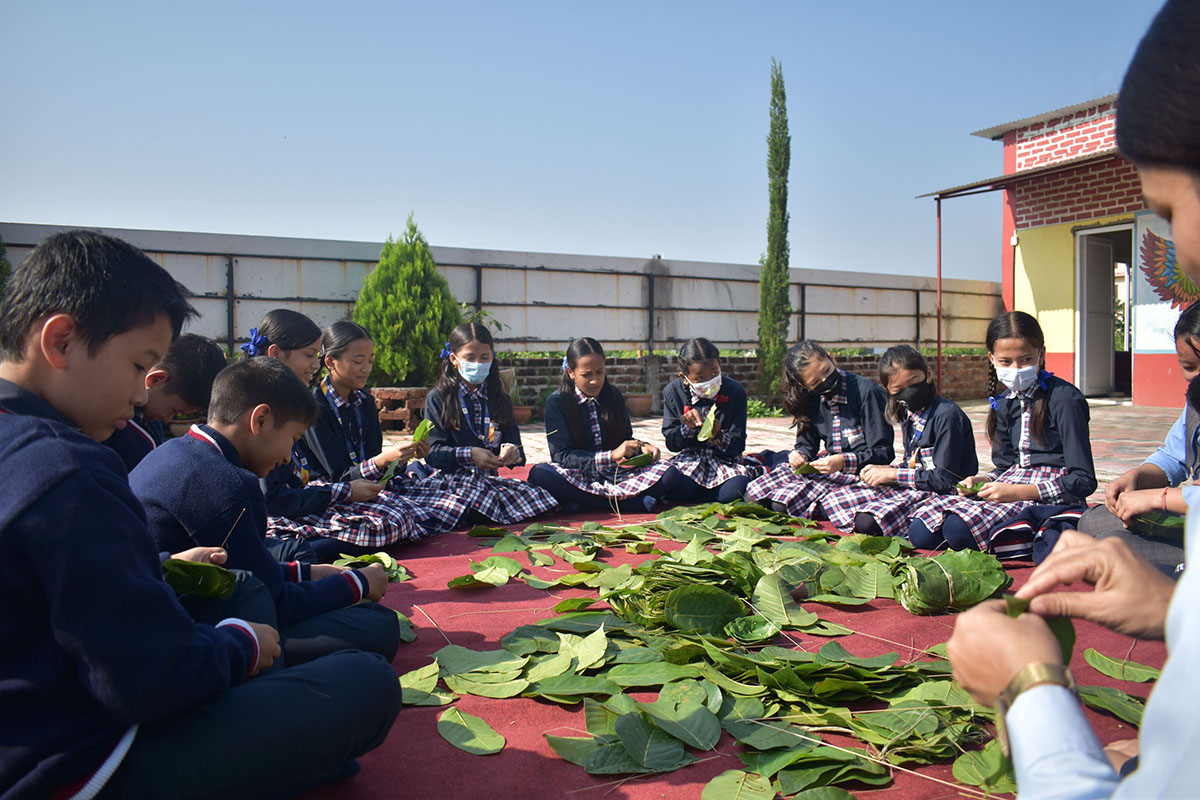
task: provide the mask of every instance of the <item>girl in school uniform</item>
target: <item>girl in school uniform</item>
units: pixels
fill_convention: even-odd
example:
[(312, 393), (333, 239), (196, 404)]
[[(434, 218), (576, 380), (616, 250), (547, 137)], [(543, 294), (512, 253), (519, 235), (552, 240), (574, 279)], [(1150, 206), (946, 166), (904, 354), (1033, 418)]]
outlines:
[[(657, 447), (634, 438), (629, 414), (621, 391), (606, 380), (604, 350), (596, 339), (585, 337), (573, 340), (564, 357), (560, 389), (546, 400), (545, 424), (552, 463), (534, 465), (529, 474), (529, 482), (550, 492), (565, 510), (588, 509), (607, 509), (630, 513), (647, 512), (678, 483), (679, 474), (668, 462), (659, 460), (660, 452)], [(643, 454), (651, 455), (652, 463), (639, 467), (623, 466), (622, 461)]]
[[(731, 502), (741, 498), (749, 482), (763, 473), (763, 462), (756, 456), (745, 456), (747, 411), (747, 392), (736, 380), (722, 375), (718, 349), (706, 338), (695, 338), (684, 344), (677, 355), (678, 376), (663, 388), (663, 432), (668, 448), (677, 454), (670, 462), (680, 474), (677, 487), (667, 498), (677, 503)], [(714, 405), (716, 410), (711, 438), (701, 442), (698, 438), (707, 415)]]
[(879, 381), (889, 394), (884, 416), (891, 422), (900, 422), (904, 451), (903, 460), (894, 466), (869, 464), (860, 471), (860, 483), (834, 490), (822, 500), (822, 505), (831, 522), (841, 529), (876, 535), (905, 535), (913, 509), (937, 494), (956, 494), (957, 482), (979, 470), (971, 421), (960, 407), (937, 393), (926, 359), (911, 345), (899, 345), (888, 349), (879, 360)]
[[(942, 548), (987, 550), (1002, 558), (1027, 557), (1033, 549), (1027, 526), (1011, 537), (1001, 528), (1005, 522), (1035, 504), (1082, 505), (1097, 486), (1089, 437), (1089, 412), (1086, 400), (1077, 388), (1045, 371), (1045, 339), (1036, 319), (1023, 312), (1005, 312), (990, 322), (985, 339), (990, 361), (989, 390), (991, 408), (987, 422), (987, 435), (992, 444), (993, 471), (960, 481), (958, 496), (938, 496), (921, 506), (914, 515), (907, 534), (915, 546), (926, 549)], [(981, 482), (985, 485), (972, 497), (961, 493)]]
[[(344, 476), (322, 472), (302, 440), (293, 445), (290, 462), (275, 469), (263, 480), (268, 512), (268, 549), (282, 560), (330, 560), (340, 553), (371, 552), (399, 541), (419, 538), (433, 532), (421, 522), (433, 523), (431, 511), (394, 496), (379, 497), (383, 487), (376, 482), (382, 474)], [(308, 386), (321, 365), (322, 332), (307, 316), (287, 309), (277, 309), (268, 313), (258, 327), (251, 330), (250, 341), (242, 347), (247, 356), (274, 357), (286, 365)]]
[[(746, 492), (746, 499), (801, 517), (813, 516), (820, 510), (823, 499), (833, 490), (857, 484), (859, 470), (870, 464), (889, 464), (894, 457), (894, 431), (885, 418), (886, 394), (882, 388), (868, 379), (840, 369), (820, 344), (810, 340), (802, 340), (789, 348), (783, 364), (782, 387), (784, 408), (792, 414), (797, 434), (795, 447), (782, 463), (750, 484)], [(873, 495), (873, 491), (863, 483), (857, 494), (844, 493), (840, 501), (856, 507)], [(796, 470), (807, 464), (817, 472), (797, 475)]]
[(519, 428), (513, 419), (511, 400), (502, 388), (495, 362), (492, 336), (485, 326), (477, 323), (465, 323), (453, 329), (442, 353), (442, 374), (425, 399), (425, 418), (434, 424), (429, 437), (431, 449), (425, 463), (437, 470), (423, 481), (445, 493), (459, 495), (467, 504), (469, 517), (501, 524), (516, 523), (558, 508), (558, 503), (549, 491), (526, 482), (498, 477), (499, 468), (520, 466), (525, 463)]

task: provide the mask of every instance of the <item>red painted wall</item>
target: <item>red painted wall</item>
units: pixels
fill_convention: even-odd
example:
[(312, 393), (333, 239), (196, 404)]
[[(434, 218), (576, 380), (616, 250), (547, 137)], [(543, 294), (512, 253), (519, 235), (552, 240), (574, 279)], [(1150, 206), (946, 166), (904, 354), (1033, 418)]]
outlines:
[[(1015, 253), (1011, 242), (1015, 229), (1014, 191), (1007, 188), (1003, 190), (1001, 262), (1002, 298), (1006, 311), (1014, 310), (1015, 294)], [(1003, 174), (1008, 175), (1016, 170), (1016, 131), (1009, 131), (1003, 138)]]
[(1074, 383), (1074, 362), (1075, 356), (1073, 352), (1059, 353), (1046, 352), (1046, 370), (1052, 372), (1058, 377), (1069, 382)]
[(1173, 354), (1139, 354), (1135, 352), (1133, 358), (1132, 400), (1135, 406), (1144, 406), (1182, 408), (1187, 384), (1182, 376), (1177, 357)]

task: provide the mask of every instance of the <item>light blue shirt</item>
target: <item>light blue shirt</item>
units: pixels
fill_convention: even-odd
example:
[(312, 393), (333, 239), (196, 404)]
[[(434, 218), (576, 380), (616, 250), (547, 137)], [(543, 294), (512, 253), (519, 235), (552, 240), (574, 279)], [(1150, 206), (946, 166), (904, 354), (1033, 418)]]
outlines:
[(1020, 798), (1072, 798), (1200, 798), (1200, 685), (1195, 680), (1196, 665), (1200, 663), (1200, 514), (1189, 515), (1185, 539), (1186, 562), (1197, 565), (1185, 571), (1176, 587), (1167, 616), (1165, 637), (1169, 658), (1147, 701), (1139, 737), (1138, 769), (1122, 781), (1111, 768), (1101, 746), (1087, 722), (1079, 701), (1063, 687), (1051, 685), (1037, 686), (1017, 696), (1006, 717)]
[[(1165, 473), (1171, 486), (1177, 486), (1189, 479), (1187, 469), (1186, 408), (1169, 431), (1162, 446), (1143, 463), (1156, 465)], [(1200, 502), (1200, 486), (1187, 486), (1182, 489), (1183, 500), (1190, 506)]]

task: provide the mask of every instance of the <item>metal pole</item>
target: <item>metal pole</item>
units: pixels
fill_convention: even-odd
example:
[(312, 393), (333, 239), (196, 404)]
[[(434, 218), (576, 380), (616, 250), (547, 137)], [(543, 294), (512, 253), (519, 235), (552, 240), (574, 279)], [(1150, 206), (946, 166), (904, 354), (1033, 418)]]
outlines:
[(227, 347), (228, 353), (232, 355), (236, 350), (235, 291), (235, 257), (231, 255), (226, 255), (227, 267)]
[(937, 221), (937, 373), (937, 383), (938, 391), (942, 391), (943, 379), (942, 338), (942, 261), (941, 196), (936, 198)]
[(802, 283), (799, 286), (799, 292), (800, 306), (798, 326), (798, 337), (801, 341), (806, 338), (806, 285)]
[(482, 294), (483, 272), (483, 264), (475, 264), (475, 304), (477, 312), (482, 310)]
[(652, 355), (654, 348), (655, 282), (655, 276), (652, 272), (646, 275), (648, 280), (647, 325), (647, 336), (646, 341), (648, 354)]
[(919, 350), (921, 345), (921, 300), (920, 289), (914, 289), (914, 312), (915, 322), (914, 347)]

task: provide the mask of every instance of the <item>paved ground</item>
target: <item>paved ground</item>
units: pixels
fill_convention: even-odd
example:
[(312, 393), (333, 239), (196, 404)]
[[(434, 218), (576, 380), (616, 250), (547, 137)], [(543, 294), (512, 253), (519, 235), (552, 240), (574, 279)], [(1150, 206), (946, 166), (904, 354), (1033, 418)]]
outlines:
[[(1109, 401), (1095, 401), (1091, 408), (1091, 440), (1101, 495), (1105, 483), (1130, 468), (1139, 464), (1160, 445), (1168, 430), (1179, 414), (1178, 410), (1117, 405)], [(789, 418), (755, 418), (748, 421), (748, 450), (778, 450), (790, 448), (794, 441)], [(961, 404), (974, 424), (977, 450), (982, 469), (990, 468), (990, 448), (984, 433), (988, 406), (985, 400)], [(529, 464), (549, 460), (544, 425), (539, 421), (522, 427), (522, 438)], [(665, 448), (661, 432), (661, 420), (656, 417), (634, 420), (635, 436)], [(903, 446), (897, 429), (896, 452), (902, 452)]]

